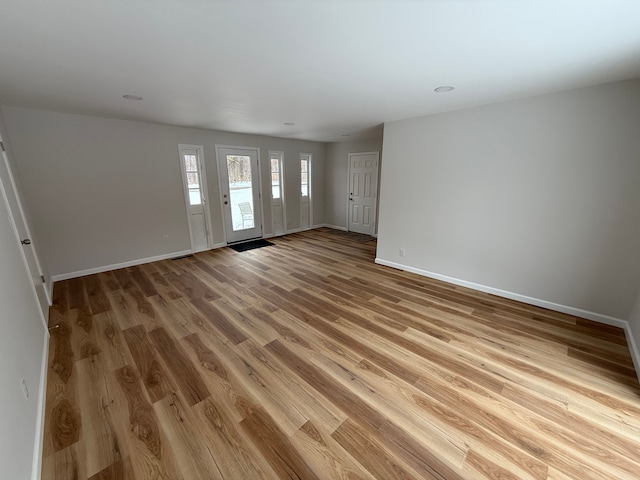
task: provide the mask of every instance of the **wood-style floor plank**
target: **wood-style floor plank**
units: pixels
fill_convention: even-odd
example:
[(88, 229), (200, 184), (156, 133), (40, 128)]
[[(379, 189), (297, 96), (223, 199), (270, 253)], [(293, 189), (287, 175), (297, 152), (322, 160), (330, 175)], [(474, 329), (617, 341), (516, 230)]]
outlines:
[(324, 228), (273, 239), (274, 246), (240, 253), (223, 248), (176, 260), (166, 260), (59, 282), (54, 284), (42, 471), (43, 480), (269, 480), (273, 479), (406, 480), (519, 479), (544, 480), (640, 478), (640, 391), (623, 330), (373, 264), (376, 244), (373, 238)]

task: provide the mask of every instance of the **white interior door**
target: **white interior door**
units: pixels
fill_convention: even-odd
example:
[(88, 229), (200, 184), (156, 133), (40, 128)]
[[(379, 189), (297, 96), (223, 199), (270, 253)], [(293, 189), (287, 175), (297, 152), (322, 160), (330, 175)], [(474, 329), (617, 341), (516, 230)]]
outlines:
[(283, 181), (284, 177), (283, 172), (283, 162), (284, 152), (269, 152), (271, 180), (271, 196), (272, 218), (272, 226), (274, 235), (281, 235), (285, 233), (285, 218)]
[(203, 147), (196, 145), (179, 145), (179, 150), (187, 214), (188, 224), (191, 242), (191, 248), (193, 252), (203, 251), (210, 248), (209, 214), (207, 197)]
[(48, 310), (51, 303), (45, 277), (43, 275), (42, 270), (25, 216), (22, 204), (18, 195), (15, 181), (3, 142), (0, 138), (0, 149), (2, 152), (2, 166), (0, 166), (0, 180), (3, 187), (3, 195), (9, 209), (9, 222), (14, 232), (16, 240), (22, 249), (26, 266), (28, 270), (42, 314), (42, 319), (46, 327), (46, 320), (48, 317)]
[(306, 230), (310, 228), (311, 224), (311, 169), (311, 154), (306, 154), (302, 153), (300, 156), (301, 202), (300, 206), (301, 216), (301, 229)]
[(262, 237), (260, 179), (258, 155), (258, 148), (216, 146), (221, 197), (227, 244)]
[(349, 231), (352, 231), (369, 235), (374, 235), (375, 231), (375, 226), (377, 203), (377, 193), (379, 162), (379, 152), (366, 152), (362, 153), (355, 153), (349, 154), (349, 205), (348, 209), (349, 227)]

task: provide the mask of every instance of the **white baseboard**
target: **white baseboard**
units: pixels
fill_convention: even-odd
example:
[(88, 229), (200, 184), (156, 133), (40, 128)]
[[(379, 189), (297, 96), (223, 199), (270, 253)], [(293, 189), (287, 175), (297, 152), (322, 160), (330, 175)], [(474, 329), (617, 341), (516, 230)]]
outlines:
[(46, 387), (47, 383), (48, 365), (49, 341), (50, 337), (48, 329), (44, 332), (43, 356), (42, 360), (38, 400), (38, 409), (36, 423), (36, 428), (34, 442), (34, 453), (31, 480), (39, 480), (41, 477), (45, 418)]
[(624, 329), (625, 335), (630, 352), (638, 379), (640, 382), (640, 345), (636, 341), (634, 337), (633, 332), (630, 325), (628, 321)]
[(286, 235), (287, 234), (297, 233), (302, 231), (302, 228), (294, 228), (296, 229), (291, 229), (286, 231)]
[(52, 282), (64, 280), (103, 272), (133, 266), (159, 261), (191, 254), (192, 250), (185, 250), (176, 252), (139, 259), (133, 260), (116, 264), (102, 266), (84, 270), (56, 275), (52, 275)]
[(460, 286), (506, 298), (522, 302), (528, 304), (571, 315), (622, 328), (628, 330), (628, 321), (601, 314), (536, 298), (475, 283), (439, 274), (378, 258), (376, 258), (374, 263), (395, 268)]
[(346, 227), (329, 224), (325, 224), (321, 226), (334, 229), (344, 231), (348, 231), (348, 229)]
[(225, 247), (227, 246), (227, 243), (225, 242), (220, 242), (222, 243), (214, 244), (211, 248), (211, 249), (215, 249)]

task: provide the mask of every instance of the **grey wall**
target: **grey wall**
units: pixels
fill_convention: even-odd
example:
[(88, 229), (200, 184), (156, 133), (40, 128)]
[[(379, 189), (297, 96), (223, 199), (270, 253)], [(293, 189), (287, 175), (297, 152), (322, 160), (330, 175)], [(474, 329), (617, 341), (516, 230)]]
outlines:
[[(378, 247), (377, 258), (417, 269), (619, 319), (627, 320), (640, 290), (640, 147), (640, 79), (385, 124)], [(399, 257), (399, 248), (406, 248), (406, 258)]]
[(373, 139), (328, 143), (326, 149), (326, 160), (325, 209), (325, 218), (327, 224), (346, 228), (347, 224), (348, 154), (353, 153), (375, 151), (382, 152), (382, 138), (378, 139)]
[[(261, 172), (264, 209), (264, 234), (272, 233), (271, 221), (268, 150), (284, 151), (285, 165), (285, 190), (288, 230), (300, 228), (299, 153), (313, 154), (313, 219), (315, 224), (324, 223), (324, 144), (270, 137), (201, 130), (111, 119), (8, 107), (3, 107), (5, 122), (28, 203), (52, 274), (58, 275), (191, 249), (190, 245), (177, 144), (203, 144), (210, 201), (214, 245), (224, 242), (215, 153), (215, 144), (259, 147), (261, 155)], [(161, 242), (165, 234), (171, 239), (168, 244)]]

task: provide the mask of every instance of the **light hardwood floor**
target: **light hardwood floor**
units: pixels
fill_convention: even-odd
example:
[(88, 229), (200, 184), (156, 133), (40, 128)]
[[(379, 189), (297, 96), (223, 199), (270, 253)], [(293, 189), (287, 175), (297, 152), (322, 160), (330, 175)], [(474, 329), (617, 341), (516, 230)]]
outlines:
[(273, 239), (275, 246), (240, 253), (224, 248), (173, 261), (164, 261), (56, 283), (50, 321), (52, 329), (46, 407), (43, 480), (169, 479), (386, 479), (640, 479), (640, 391), (622, 330), (462, 288), (373, 264), (376, 242), (332, 230), (322, 229)]

